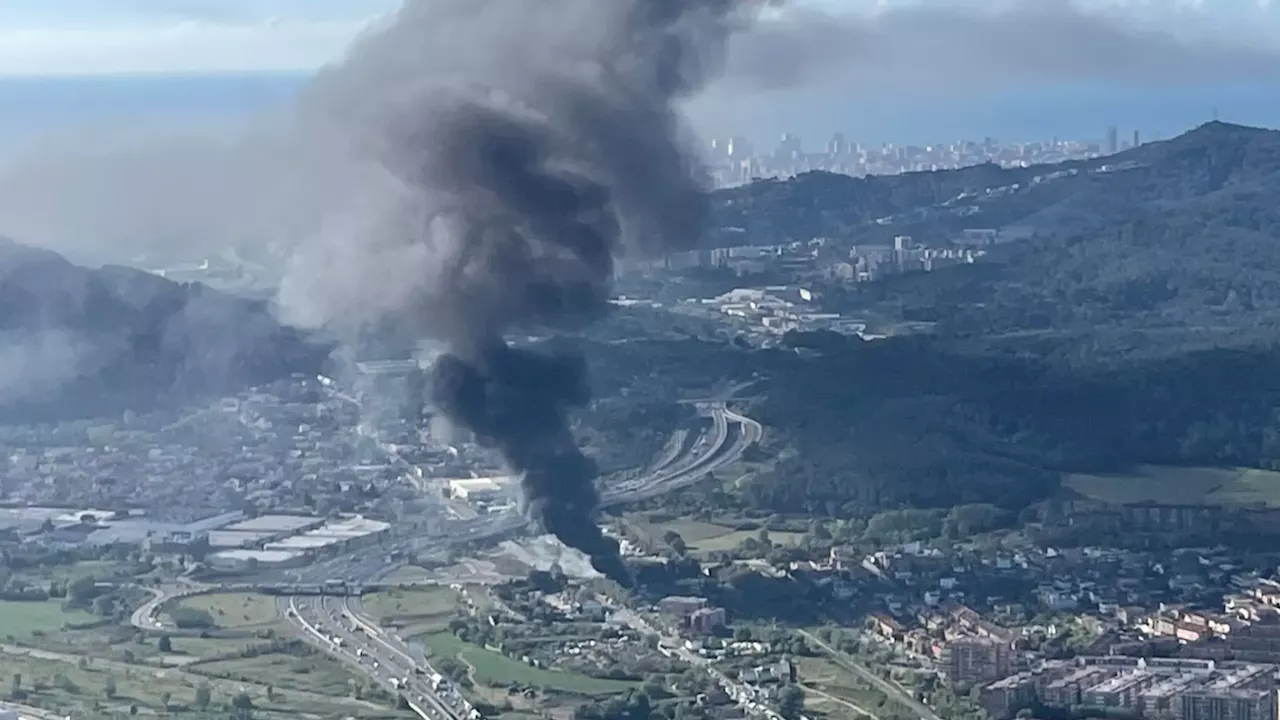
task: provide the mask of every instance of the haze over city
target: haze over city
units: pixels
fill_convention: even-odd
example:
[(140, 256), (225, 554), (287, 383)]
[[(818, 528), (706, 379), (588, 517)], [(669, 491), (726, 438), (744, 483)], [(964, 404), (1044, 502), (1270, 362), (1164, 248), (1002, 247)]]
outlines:
[(294, 720), (1278, 720), (1280, 710), (1280, 129), (1280, 6), (1236, 0), (0, 0), (0, 678), (0, 720)]
[[(1275, 38), (1280, 36), (1280, 13), (1266, 2), (1029, 2), (797, 0), (777, 10), (767, 30), (742, 40), (732, 55), (727, 79), (691, 108), (696, 125), (706, 136), (741, 135), (769, 144), (783, 133), (818, 139), (839, 131), (861, 142), (926, 143), (995, 136), (1010, 141), (1046, 140), (1054, 136), (1081, 138), (1114, 123), (1138, 127), (1152, 136), (1165, 136), (1218, 113), (1239, 122), (1264, 122), (1277, 110)], [(99, 2), (93, 0), (53, 3), (18, 0), (0, 8), (0, 133), (70, 122), (71, 117), (188, 117), (202, 113), (239, 116), (286, 102), (314, 69), (339, 58), (352, 40), (384, 19), (397, 3), (381, 0), (350, 2)], [(61, 80), (34, 87), (13, 78)], [(945, 106), (947, 124), (936, 118)]]

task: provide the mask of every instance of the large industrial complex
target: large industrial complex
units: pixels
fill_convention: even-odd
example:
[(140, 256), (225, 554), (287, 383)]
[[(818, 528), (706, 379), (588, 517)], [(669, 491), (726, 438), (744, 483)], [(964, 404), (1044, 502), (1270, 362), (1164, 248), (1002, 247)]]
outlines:
[(211, 566), (227, 569), (238, 569), (256, 566), (286, 567), (304, 564), (323, 552), (351, 549), (368, 542), (373, 542), (390, 527), (390, 523), (358, 516), (332, 519), (303, 516), (277, 515), (266, 515), (236, 523), (209, 535), (210, 546), (219, 549), (208, 556), (207, 560)]
[(183, 524), (159, 522), (137, 514), (84, 509), (25, 507), (21, 508), (0, 508), (0, 529), (43, 542), (67, 546), (136, 543), (157, 554), (185, 554), (200, 546), (207, 547), (206, 563), (219, 569), (239, 569), (265, 566), (286, 567), (303, 564), (326, 552), (352, 549), (376, 540), (391, 527), (389, 523), (357, 515), (331, 518), (301, 515), (271, 514), (249, 517), (241, 512), (223, 513)]

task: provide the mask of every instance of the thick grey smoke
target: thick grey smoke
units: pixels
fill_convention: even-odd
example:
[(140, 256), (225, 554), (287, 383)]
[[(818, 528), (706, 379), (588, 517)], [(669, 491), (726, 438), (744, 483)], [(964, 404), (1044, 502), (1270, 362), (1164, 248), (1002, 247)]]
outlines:
[(450, 348), (434, 365), (434, 397), (442, 412), (496, 450), (521, 474), (527, 512), (548, 531), (589, 556), (596, 569), (623, 583), (629, 580), (615, 544), (596, 526), (596, 466), (574, 444), (567, 413), (588, 400), (584, 361), (573, 353), (532, 351), (507, 345), (511, 332), (575, 328), (605, 313), (616, 258), (692, 246), (703, 230), (709, 190), (676, 106), (720, 72), (728, 38), (760, 5), (736, 0), (564, 0), (537, 2), (440, 0), (410, 3), (389, 27), (363, 40), (346, 62), (321, 78), (307, 104), (357, 159), (366, 158), (366, 194), (343, 230), (300, 248), (280, 294), (287, 307), (304, 310), (303, 320), (331, 326), (391, 328), (405, 337), (433, 337)]

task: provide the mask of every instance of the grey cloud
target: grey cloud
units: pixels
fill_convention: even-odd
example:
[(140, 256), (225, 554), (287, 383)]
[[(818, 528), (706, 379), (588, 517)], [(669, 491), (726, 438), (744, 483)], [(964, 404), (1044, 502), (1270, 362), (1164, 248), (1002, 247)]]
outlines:
[(877, 13), (842, 14), (794, 8), (737, 40), (731, 55), (727, 82), (720, 85), (718, 94), (800, 89), (847, 89), (896, 87), (910, 82), (915, 90), (934, 91), (1027, 82), (1128, 81), (1158, 83), (1272, 79), (1280, 69), (1280, 54), (1266, 37), (1236, 23), (1224, 27), (1208, 21), (1208, 17), (1190, 11), (1143, 15), (1121, 7), (1091, 8), (1062, 0), (1018, 0), (986, 3), (926, 2), (888, 7)]

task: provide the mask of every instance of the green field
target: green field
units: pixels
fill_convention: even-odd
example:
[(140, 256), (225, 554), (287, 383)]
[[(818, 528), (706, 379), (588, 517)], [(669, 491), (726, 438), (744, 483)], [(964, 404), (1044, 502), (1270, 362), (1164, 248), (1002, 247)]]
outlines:
[[(665, 533), (671, 531), (678, 533), (692, 552), (708, 552), (732, 550), (746, 539), (756, 537), (760, 531), (738, 530), (711, 522), (683, 518), (666, 522), (652, 524), (634, 520), (632, 524), (649, 535), (653, 542), (660, 543)], [(783, 545), (796, 545), (804, 535), (800, 533), (769, 531), (769, 537), (772, 542)]]
[(219, 628), (244, 628), (266, 626), (277, 622), (281, 619), (276, 606), (275, 599), (269, 596), (250, 593), (217, 593), (219, 594), (198, 595), (182, 599), (175, 604), (179, 607), (208, 612)]
[(354, 677), (349, 670), (338, 661), (323, 655), (311, 655), (300, 657), (283, 654), (266, 654), (255, 657), (211, 662), (200, 665), (198, 671), (213, 676), (254, 683), (271, 685), (277, 689), (291, 689), (318, 694), (343, 696), (349, 693), (349, 681)]
[(160, 707), (162, 694), (168, 693), (174, 702), (191, 702), (194, 698), (194, 687), (180, 678), (160, 672), (141, 671), (130, 673), (108, 671), (91, 664), (84, 668), (68, 663), (24, 657), (0, 656), (0, 673), (7, 678), (20, 673), (23, 686), (34, 698), (57, 705), (82, 703), (94, 699), (103, 700), (107, 679), (111, 678), (116, 684), (116, 696), (121, 702), (150, 707)]
[(82, 560), (69, 565), (60, 565), (40, 568), (38, 575), (32, 578), (44, 585), (52, 581), (68, 584), (83, 577), (92, 577), (98, 580), (106, 580), (121, 575), (131, 568), (131, 564), (104, 560)]
[[(167, 665), (179, 665), (211, 658), (242, 655), (249, 647), (264, 645), (269, 640), (253, 636), (231, 637), (212, 637), (206, 638), (182, 636), (170, 637), (171, 653), (160, 654), (154, 641), (142, 646), (129, 646), (136, 656), (144, 658), (149, 662)], [(282, 629), (276, 636), (281, 637), (288, 634)]]
[(61, 600), (53, 599), (46, 601), (34, 602), (0, 601), (0, 637), (12, 636), (16, 639), (27, 639), (38, 633), (49, 633), (61, 631), (66, 625), (81, 625), (94, 622), (99, 619), (89, 613), (77, 610), (64, 611)]
[(384, 580), (389, 583), (416, 582), (425, 582), (435, 578), (435, 574), (423, 567), (415, 565), (403, 565), (398, 567), (388, 576)]
[(450, 632), (440, 632), (420, 638), (433, 656), (454, 657), (472, 670), (472, 678), (475, 683), (492, 687), (504, 687), (512, 683), (542, 688), (547, 691), (590, 696), (602, 696), (620, 693), (635, 687), (634, 683), (623, 681), (594, 678), (584, 675), (536, 668), (496, 652), (462, 641)]
[(847, 670), (824, 658), (794, 657), (799, 682), (809, 691), (806, 698), (806, 709), (820, 712), (831, 718), (846, 718), (852, 720), (872, 716), (887, 720), (901, 714), (903, 710), (888, 702), (883, 694), (867, 685)]
[(382, 626), (402, 628), (405, 635), (413, 635), (434, 633), (446, 627), (449, 621), (463, 604), (458, 592), (446, 587), (429, 587), (417, 589), (393, 589), (365, 596), (362, 601), (364, 607)]
[[(105, 717), (102, 711), (86, 714), (95, 703), (100, 703), (113, 716), (128, 717), (129, 706), (135, 704), (143, 709), (139, 716), (154, 716), (163, 711), (165, 698), (172, 705), (192, 706), (198, 685), (210, 686), (215, 707), (223, 705), (242, 690), (250, 695), (256, 707), (271, 713), (283, 713), (287, 716), (330, 716), (335, 710), (335, 704), (341, 703), (342, 717), (379, 718), (399, 717), (385, 707), (332, 697), (345, 694), (348, 687), (346, 677), (339, 679), (333, 674), (316, 675), (337, 686), (323, 697), (315, 693), (307, 694), (283, 685), (275, 685), (271, 699), (266, 696), (266, 686), (281, 677), (281, 669), (270, 672), (244, 665), (247, 682), (185, 674), (179, 671), (89, 660), (83, 665), (73, 662), (24, 656), (0, 655), (0, 674), (9, 679), (21, 675), (21, 688), (29, 694), (26, 703), (72, 712), (75, 717)], [(178, 717), (206, 718), (192, 708)], [(106, 698), (108, 679), (116, 684), (114, 697)]]
[(1066, 477), (1064, 483), (1067, 488), (1084, 497), (1112, 504), (1122, 505), (1154, 502), (1166, 504), (1234, 506), (1251, 505), (1280, 506), (1280, 472), (1241, 468), (1195, 468), (1152, 466), (1140, 466), (1129, 473), (1109, 475), (1074, 474)]

